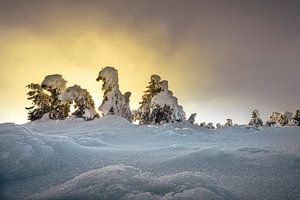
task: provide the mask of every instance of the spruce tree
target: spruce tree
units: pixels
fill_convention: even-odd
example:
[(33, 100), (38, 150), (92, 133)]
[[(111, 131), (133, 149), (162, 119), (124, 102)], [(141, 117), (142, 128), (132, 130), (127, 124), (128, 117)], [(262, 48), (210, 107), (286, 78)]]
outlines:
[(293, 119), (298, 122), (298, 126), (300, 126), (300, 109), (297, 109), (293, 115)]
[[(152, 98), (161, 91), (161, 88), (159, 84), (161, 79), (158, 75), (152, 75), (150, 79), (150, 81), (146, 87), (146, 89), (142, 97), (142, 101), (138, 103), (140, 104), (140, 106), (134, 116), (134, 120), (138, 120), (140, 125), (145, 124), (150, 124), (153, 117), (153, 116), (150, 117), (151, 112), (150, 105)], [(156, 109), (155, 112), (157, 112)], [(159, 109), (161, 108), (156, 108)]]
[(43, 89), (47, 90), (51, 95), (51, 102), (50, 100), (51, 109), (49, 113), (49, 118), (55, 120), (59, 119), (60, 120), (66, 119), (68, 116), (70, 111), (70, 107), (69, 103), (62, 103), (60, 99), (59, 101), (59, 96), (63, 91), (66, 87), (67, 80), (66, 82), (61, 75), (57, 74), (52, 74), (54, 75), (47, 75), (44, 79), (41, 85)]
[(44, 114), (50, 112), (51, 108), (51, 98), (45, 91), (41, 86), (40, 84), (36, 84), (32, 83), (26, 86), (30, 91), (27, 94), (27, 99), (32, 101), (32, 106), (25, 108), (30, 111), (28, 111), (28, 120), (32, 121), (37, 120), (42, 118)]
[(251, 118), (249, 124), (249, 126), (253, 126), (257, 128), (263, 126), (263, 122), (261, 118), (259, 116), (259, 111), (257, 110), (253, 110)]

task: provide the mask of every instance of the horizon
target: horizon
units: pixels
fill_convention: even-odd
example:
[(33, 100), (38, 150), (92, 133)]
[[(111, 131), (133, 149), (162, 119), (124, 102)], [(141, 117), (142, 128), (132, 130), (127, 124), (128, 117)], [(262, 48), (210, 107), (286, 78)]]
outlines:
[(143, 93), (152, 74), (157, 74), (169, 82), (170, 89), (178, 99), (188, 117), (193, 113), (197, 113), (196, 122), (225, 123), (226, 118), (231, 118), (234, 123), (245, 124), (249, 122), (252, 110), (257, 109), (265, 122), (271, 112), (294, 111), (299, 108), (300, 96), (300, 69), (299, 65), (300, 51), (299, 25), (300, 17), (299, 11), (300, 3), (296, 1), (250, 1), (198, 1), (190, 0), (183, 5), (180, 1), (144, 1), (126, 0), (121, 5), (116, 1), (59, 1), (43, 2), (31, 0), (25, 2), (21, 1), (0, 1), (0, 64), (1, 70), (0, 123), (8, 122), (21, 123), (28, 123), (26, 107), (31, 104), (26, 98), (26, 85), (32, 83), (40, 83), (47, 74), (60, 74), (68, 81), (67, 87), (76, 84), (89, 91), (98, 107), (101, 103), (103, 95), (101, 88), (102, 83), (95, 80), (99, 72), (104, 66), (113, 66), (118, 70), (121, 93), (128, 91), (132, 93), (130, 105), (132, 110), (137, 109)]

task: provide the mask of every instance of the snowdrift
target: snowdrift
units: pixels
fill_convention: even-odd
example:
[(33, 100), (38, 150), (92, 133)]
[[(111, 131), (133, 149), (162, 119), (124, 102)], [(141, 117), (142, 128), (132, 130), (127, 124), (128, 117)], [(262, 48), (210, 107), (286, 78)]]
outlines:
[(181, 123), (154, 127), (133, 125), (125, 119), (114, 116), (108, 116), (91, 121), (85, 121), (78, 119), (73, 119), (61, 121), (45, 120), (34, 121), (23, 125), (17, 125), (12, 123), (0, 124), (0, 199), (297, 199), (300, 195), (300, 127), (267, 128), (260, 130), (248, 129), (244, 126), (226, 127), (215, 130), (209, 130), (189, 124)]

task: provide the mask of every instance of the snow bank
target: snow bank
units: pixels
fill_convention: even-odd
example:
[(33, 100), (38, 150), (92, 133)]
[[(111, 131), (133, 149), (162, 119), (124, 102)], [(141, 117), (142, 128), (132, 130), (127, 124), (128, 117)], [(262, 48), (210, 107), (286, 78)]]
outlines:
[(11, 124), (0, 124), (0, 199), (171, 199), (297, 199), (300, 194), (299, 188), (300, 182), (299, 164), (300, 156), (300, 127), (275, 127), (258, 129), (241, 126), (224, 127), (214, 130), (199, 127), (187, 122), (171, 124), (167, 124), (163, 126), (136, 126), (119, 116), (108, 116), (90, 121), (84, 121), (78, 118), (59, 121), (43, 119), (21, 125)]

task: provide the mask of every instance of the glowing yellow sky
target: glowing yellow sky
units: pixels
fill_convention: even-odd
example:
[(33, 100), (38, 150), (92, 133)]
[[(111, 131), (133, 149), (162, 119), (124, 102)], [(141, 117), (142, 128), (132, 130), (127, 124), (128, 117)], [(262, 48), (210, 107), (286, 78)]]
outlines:
[[(152, 27), (151, 31), (141, 33), (130, 30), (130, 27), (125, 24), (117, 27), (113, 26), (108, 26), (105, 22), (101, 23), (93, 24), (87, 21), (78, 21), (75, 23), (65, 23), (57, 24), (41, 32), (15, 27), (11, 28), (5, 27), (0, 40), (1, 45), (0, 54), (1, 77), (0, 82), (1, 97), (0, 102), (1, 110), (0, 121), (26, 122), (26, 111), (24, 107), (30, 105), (30, 102), (26, 100), (26, 85), (31, 82), (40, 83), (47, 74), (61, 73), (68, 82), (67, 86), (78, 84), (89, 91), (92, 95), (98, 107), (102, 100), (101, 84), (95, 80), (100, 69), (108, 65), (117, 68), (119, 72), (120, 87), (122, 92), (128, 91), (132, 91), (131, 104), (131, 108), (137, 108), (143, 92), (151, 74), (159, 74), (165, 79), (169, 80), (170, 87), (176, 95), (184, 96), (183, 91), (192, 80), (184, 73), (191, 57), (188, 52), (192, 50), (181, 46), (180, 49), (170, 49), (168, 38), (168, 31), (159, 25)], [(198, 67), (205, 64), (204, 59)]]

